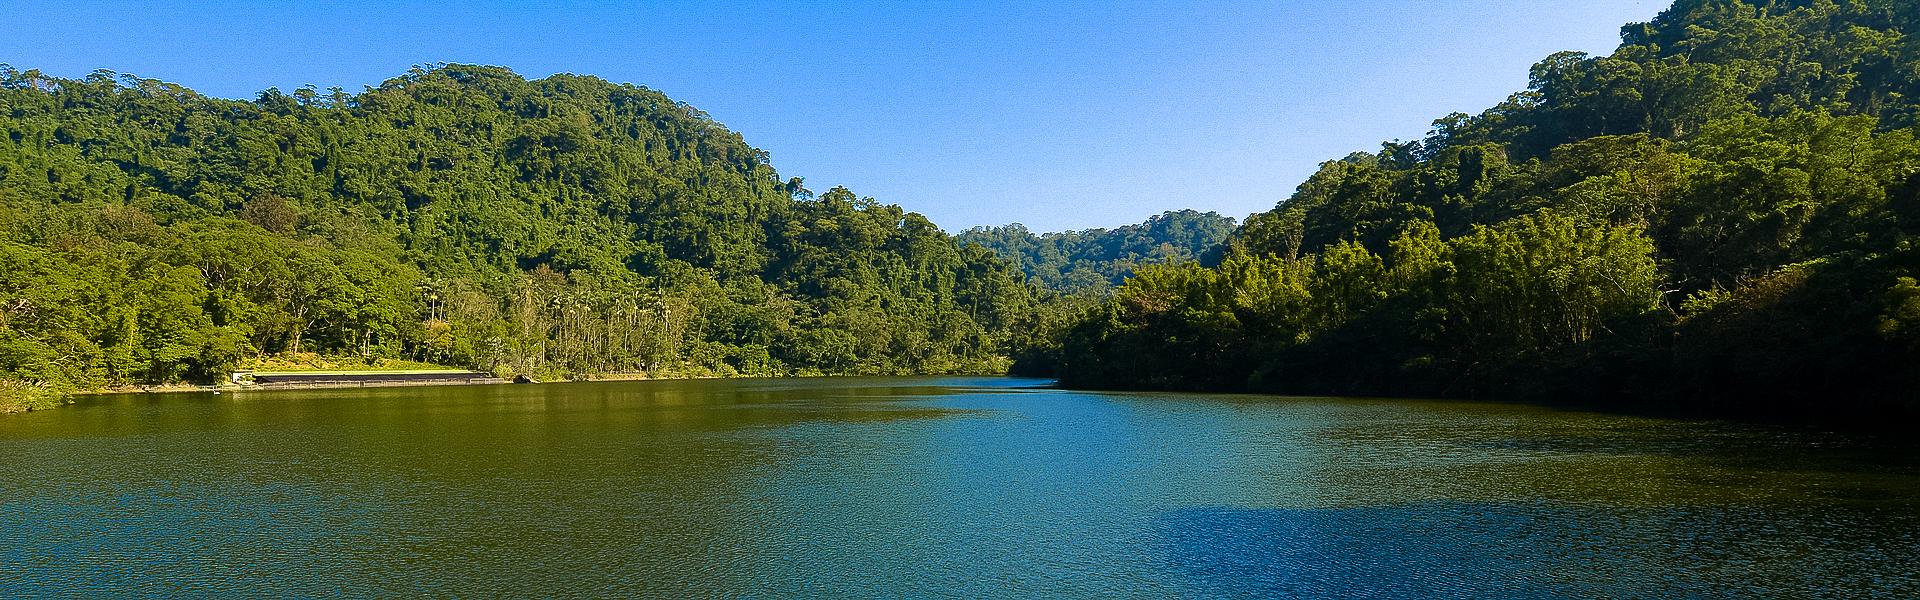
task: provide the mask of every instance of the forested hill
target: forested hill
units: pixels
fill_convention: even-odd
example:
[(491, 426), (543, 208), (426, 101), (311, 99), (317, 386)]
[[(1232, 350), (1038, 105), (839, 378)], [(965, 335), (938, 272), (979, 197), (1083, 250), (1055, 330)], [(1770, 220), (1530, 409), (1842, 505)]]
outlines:
[(1034, 297), (1018, 272), (983, 248), (964, 248), (920, 215), (836, 188), (816, 196), (771, 168), (767, 156), (699, 111), (646, 88), (567, 74), (531, 81), (502, 68), (447, 65), (415, 70), (358, 94), (318, 90), (266, 91), (250, 102), (210, 98), (176, 85), (103, 71), (76, 81), (5, 67), (0, 73), (0, 381), (14, 391), (215, 378), (245, 358), (293, 352), (395, 358), (549, 375), (618, 371), (694, 374), (873, 373), (991, 371), (1004, 365), (999, 344), (1011, 321), (1027, 313)]
[(1037, 283), (1058, 291), (1104, 290), (1121, 284), (1138, 266), (1196, 260), (1205, 257), (1230, 235), (1235, 227), (1235, 219), (1212, 212), (1203, 213), (1189, 209), (1163, 213), (1140, 223), (1114, 228), (1035, 234), (1019, 223), (997, 227), (976, 227), (961, 232), (957, 237), (962, 244), (978, 244), (1017, 264)]
[(1920, 415), (1920, 141), (1920, 4), (1912, 0), (1680, 1), (1650, 22), (1623, 27), (1623, 44), (1610, 56), (1556, 53), (1532, 68), (1530, 87), (1482, 114), (1442, 117), (1427, 137), (1325, 163), (1291, 198), (1242, 225), (1218, 269), (1180, 266), (1145, 268), (1106, 304), (1067, 328), (1053, 364), (1068, 385), (1547, 398), (1829, 413)]

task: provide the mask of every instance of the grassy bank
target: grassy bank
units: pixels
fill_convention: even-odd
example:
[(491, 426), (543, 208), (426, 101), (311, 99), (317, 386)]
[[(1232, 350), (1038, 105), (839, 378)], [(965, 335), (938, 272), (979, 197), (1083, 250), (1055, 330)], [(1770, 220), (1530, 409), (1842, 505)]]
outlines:
[(458, 367), (415, 361), (387, 358), (367, 358), (347, 356), (332, 356), (313, 353), (298, 353), (263, 356), (241, 361), (235, 370), (263, 372), (350, 372), (354, 373), (381, 372), (470, 370)]
[[(743, 372), (724, 366), (718, 369), (681, 366), (664, 368), (654, 371), (630, 371), (595, 373), (551, 371), (547, 372), (521, 373), (507, 367), (493, 369), (493, 376), (510, 381), (523, 374), (538, 382), (718, 379), (761, 377), (793, 377), (919, 375), (1005, 374), (1006, 360), (988, 361), (985, 369), (947, 369), (914, 373), (889, 371), (828, 373), (813, 369), (803, 369), (786, 372)], [(407, 360), (299, 353), (249, 358), (237, 365), (235, 371), (250, 371), (256, 374), (345, 375), (403, 375), (474, 371), (466, 368)], [(86, 388), (70, 388), (19, 381), (0, 380), (0, 414), (48, 409), (71, 403), (79, 396), (127, 393), (208, 391), (236, 387), (223, 379), (210, 385), (179, 382), (148, 384), (127, 384)], [(299, 388), (314, 389), (333, 387), (369, 387), (365, 384), (320, 385)]]
[(67, 402), (68, 395), (65, 391), (42, 385), (29, 384), (24, 382), (0, 380), (0, 414), (30, 411), (51, 408)]

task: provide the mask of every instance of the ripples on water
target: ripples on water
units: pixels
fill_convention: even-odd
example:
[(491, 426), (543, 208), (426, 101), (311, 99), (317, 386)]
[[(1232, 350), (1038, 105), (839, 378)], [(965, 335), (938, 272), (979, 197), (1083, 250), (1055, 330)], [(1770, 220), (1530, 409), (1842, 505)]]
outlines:
[(1497, 404), (1148, 394), (1089, 394), (1032, 387), (1040, 382), (992, 377), (659, 382), (103, 397), (69, 408), (0, 418), (0, 597), (248, 594), (282, 596), (578, 595), (912, 597), (1645, 597), (1920, 596), (1920, 460), (1910, 447), (1862, 437), (1708, 422), (1646, 419)]

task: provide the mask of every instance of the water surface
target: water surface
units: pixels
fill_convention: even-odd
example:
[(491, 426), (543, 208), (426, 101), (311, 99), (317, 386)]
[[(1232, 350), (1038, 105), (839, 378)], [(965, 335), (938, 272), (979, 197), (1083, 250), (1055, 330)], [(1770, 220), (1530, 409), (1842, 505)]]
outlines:
[(1099, 394), (1046, 389), (1043, 381), (1000, 378), (909, 378), (654, 382), (110, 396), (59, 409), (0, 418), (0, 597), (128, 595), (459, 596), (1200, 597), (1347, 596), (1441, 598), (1920, 596), (1920, 456), (1910, 447), (1868, 437), (1706, 421), (1674, 421), (1487, 403), (1167, 394)]

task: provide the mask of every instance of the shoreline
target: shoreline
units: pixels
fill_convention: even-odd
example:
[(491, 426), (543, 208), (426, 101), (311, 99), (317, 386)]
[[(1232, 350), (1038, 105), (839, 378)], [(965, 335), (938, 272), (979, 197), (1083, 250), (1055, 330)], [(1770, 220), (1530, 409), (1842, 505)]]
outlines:
[[(76, 403), (79, 398), (121, 395), (147, 394), (269, 392), (341, 389), (407, 387), (440, 387), (498, 385), (542, 385), (572, 383), (752, 379), (782, 379), (856, 377), (978, 376), (1008, 376), (1008, 374), (952, 373), (926, 373), (887, 375), (829, 374), (757, 375), (653, 375), (636, 372), (598, 374), (551, 380), (530, 379), (523, 381), (504, 379), (480, 372), (459, 372), (466, 377), (420, 380), (390, 379), (332, 379), (308, 382), (246, 385), (229, 383), (211, 384), (175, 383), (111, 386), (64, 392), (53, 402), (11, 404), (0, 397), (0, 415), (49, 410)], [(313, 375), (340, 376), (392, 376), (397, 372), (368, 371), (364, 372), (313, 372)], [(280, 372), (280, 376), (304, 374), (300, 372)]]

